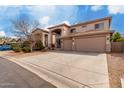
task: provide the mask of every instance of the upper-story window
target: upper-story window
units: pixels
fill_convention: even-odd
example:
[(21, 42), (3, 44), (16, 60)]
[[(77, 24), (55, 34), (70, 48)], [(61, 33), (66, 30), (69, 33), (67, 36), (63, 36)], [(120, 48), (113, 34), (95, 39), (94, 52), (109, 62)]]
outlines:
[(82, 28), (86, 28), (86, 26), (82, 26)]
[(87, 27), (85, 24), (84, 27), (83, 25), (81, 30), (85, 31)]
[(77, 29), (73, 28), (70, 30), (70, 33), (74, 33), (76, 30)]
[(95, 29), (103, 29), (104, 27), (104, 23), (98, 23), (100, 24), (95, 24)]

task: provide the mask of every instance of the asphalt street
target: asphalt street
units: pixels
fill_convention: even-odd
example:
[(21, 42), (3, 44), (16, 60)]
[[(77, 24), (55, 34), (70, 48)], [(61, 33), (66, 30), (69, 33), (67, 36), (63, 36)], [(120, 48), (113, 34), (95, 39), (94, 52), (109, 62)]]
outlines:
[(55, 88), (55, 86), (44, 80), (38, 76), (31, 72), (20, 66), (15, 63), (1, 57), (0, 58), (0, 88)]

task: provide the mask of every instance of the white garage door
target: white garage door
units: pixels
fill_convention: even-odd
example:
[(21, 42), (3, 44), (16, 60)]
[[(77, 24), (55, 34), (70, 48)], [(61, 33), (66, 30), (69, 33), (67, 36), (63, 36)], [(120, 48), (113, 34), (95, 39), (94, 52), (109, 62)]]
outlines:
[(72, 50), (72, 40), (70, 39), (66, 39), (64, 40), (63, 41), (63, 46), (64, 50)]
[(76, 50), (79, 51), (83, 51), (96, 52), (105, 52), (105, 47), (106, 41), (105, 43), (106, 39), (105, 37), (93, 37), (91, 38), (77, 38), (75, 43), (76, 47)]

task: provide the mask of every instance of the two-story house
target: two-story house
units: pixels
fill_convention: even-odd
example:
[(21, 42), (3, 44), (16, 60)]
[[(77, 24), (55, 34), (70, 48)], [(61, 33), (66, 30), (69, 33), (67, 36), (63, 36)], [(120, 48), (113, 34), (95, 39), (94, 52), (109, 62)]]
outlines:
[[(47, 38), (48, 46), (51, 47), (51, 44), (54, 44), (56, 49), (57, 48), (64, 50), (75, 51), (81, 51), (98, 52), (109, 52), (111, 51), (111, 47), (110, 38), (113, 32), (112, 33), (110, 29), (112, 17), (106, 17), (104, 18), (98, 19), (90, 21), (77, 24), (73, 25), (62, 24), (56, 25), (48, 28), (49, 30), (47, 35), (49, 36)], [(44, 38), (42, 42), (46, 42), (45, 39), (45, 35), (42, 37)], [(40, 33), (42, 33), (45, 31), (41, 30)], [(45, 44), (44, 45), (45, 47)]]

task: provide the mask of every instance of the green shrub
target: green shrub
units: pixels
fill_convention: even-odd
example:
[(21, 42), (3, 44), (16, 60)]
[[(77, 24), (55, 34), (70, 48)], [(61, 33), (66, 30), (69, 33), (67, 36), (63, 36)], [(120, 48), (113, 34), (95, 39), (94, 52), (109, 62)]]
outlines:
[(26, 53), (31, 52), (31, 42), (29, 41), (24, 41), (22, 45), (22, 51)]
[(31, 52), (31, 42), (29, 41), (25, 41), (22, 43), (12, 43), (11, 46), (12, 50), (16, 52), (21, 52), (22, 51), (26, 53), (29, 52)]
[(23, 46), (22, 51), (26, 53), (31, 52), (31, 48), (29, 47), (24, 47)]
[(11, 46), (11, 48), (18, 47), (20, 47), (21, 49), (22, 44), (20, 43), (12, 43)]
[(22, 49), (24, 47), (30, 47), (31, 46), (31, 42), (29, 41), (24, 41), (22, 45)]
[(12, 43), (11, 46), (12, 50), (14, 47), (17, 47), (17, 44), (16, 43)]
[(121, 39), (117, 39), (117, 42), (124, 42), (124, 38), (119, 38)]
[(113, 42), (117, 42), (117, 40), (121, 38), (121, 34), (119, 32), (115, 32), (112, 36), (112, 40)]
[(21, 52), (21, 48), (19, 47), (13, 47), (13, 51), (17, 52)]
[(37, 40), (35, 46), (36, 48), (40, 50), (44, 49), (44, 48), (43, 44), (41, 40)]
[(23, 44), (19, 43), (12, 43), (11, 46), (12, 50), (16, 52), (21, 52), (21, 45)]

